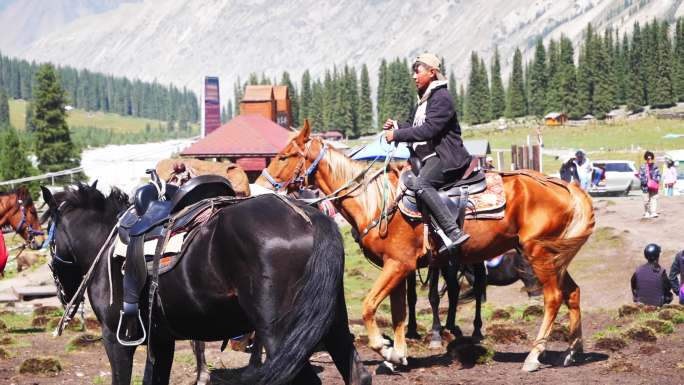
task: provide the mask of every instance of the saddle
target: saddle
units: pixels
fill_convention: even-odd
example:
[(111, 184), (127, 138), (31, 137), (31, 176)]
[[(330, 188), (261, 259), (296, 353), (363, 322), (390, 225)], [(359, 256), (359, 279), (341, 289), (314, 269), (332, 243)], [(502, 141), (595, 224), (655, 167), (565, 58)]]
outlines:
[[(495, 172), (486, 172), (477, 168), (477, 160), (474, 158), (462, 179), (451, 181), (439, 189), (438, 193), (443, 202), (462, 227), (464, 219), (476, 218), (499, 219), (504, 218), (505, 196), (503, 189), (503, 182), (500, 174)], [(399, 205), (399, 209), (407, 218), (418, 221), (422, 220), (422, 214), (420, 210), (417, 195), (419, 189), (417, 183), (417, 176), (412, 165), (410, 169), (405, 168), (400, 175), (399, 182), (399, 188), (402, 195)]]

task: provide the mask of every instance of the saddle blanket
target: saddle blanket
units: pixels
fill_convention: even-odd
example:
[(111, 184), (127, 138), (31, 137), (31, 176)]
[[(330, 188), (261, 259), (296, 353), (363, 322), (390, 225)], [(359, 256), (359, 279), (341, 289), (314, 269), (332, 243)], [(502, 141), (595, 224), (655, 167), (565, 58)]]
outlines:
[[(505, 208), (506, 200), (502, 176), (496, 172), (486, 172), (485, 175), (487, 188), (482, 192), (468, 196), (468, 202), (466, 210), (465, 219), (502, 219), (505, 214)], [(405, 215), (411, 218), (417, 219), (423, 217), (413, 199), (406, 199), (411, 197), (405, 196), (399, 202), (399, 209)], [(457, 200), (458, 196), (453, 198)]]
[[(160, 268), (159, 273), (162, 274), (174, 267), (177, 261), (178, 256), (181, 251), (185, 237), (188, 232), (183, 232), (172, 235), (169, 239), (160, 259)], [(159, 239), (154, 239), (144, 242), (144, 253), (147, 263), (148, 272), (152, 270), (152, 259), (154, 255), (158, 240)], [(117, 237), (113, 253), (112, 258), (126, 258), (127, 245), (123, 243), (119, 237)]]

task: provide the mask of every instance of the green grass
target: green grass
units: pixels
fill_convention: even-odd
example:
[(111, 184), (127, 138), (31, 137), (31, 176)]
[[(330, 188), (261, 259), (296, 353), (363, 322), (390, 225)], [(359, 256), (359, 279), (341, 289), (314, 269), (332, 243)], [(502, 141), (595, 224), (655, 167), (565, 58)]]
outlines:
[(4, 321), (8, 329), (9, 330), (13, 330), (29, 328), (31, 327), (32, 316), (28, 315), (14, 313), (12, 314), (8, 314), (0, 315), (0, 320)]
[[(144, 131), (148, 123), (152, 128), (156, 128), (160, 126), (166, 127), (166, 122), (158, 120), (120, 115), (112, 113), (96, 112), (91, 112), (79, 109), (73, 109), (66, 114), (68, 115), (67, 122), (70, 127), (94, 127), (102, 129), (111, 129), (124, 132), (137, 132)], [(26, 107), (27, 102), (23, 100), (10, 100), (10, 122), (16, 128), (21, 130), (25, 129)], [(193, 128), (196, 128), (197, 124), (193, 124)]]
[[(616, 152), (630, 152), (637, 147), (659, 151), (684, 148), (684, 138), (670, 139), (663, 139), (664, 135), (671, 133), (676, 134), (684, 134), (684, 121), (648, 117), (643, 119), (631, 120), (624, 120), (610, 123), (602, 122), (580, 126), (543, 127), (543, 136), (545, 148), (570, 149), (582, 148), (587, 151)], [(536, 142), (536, 125), (528, 127), (521, 127), (504, 130), (490, 129), (466, 129), (463, 134), (464, 139), (489, 139), (492, 148), (509, 149), (512, 144), (526, 144), (528, 134)]]

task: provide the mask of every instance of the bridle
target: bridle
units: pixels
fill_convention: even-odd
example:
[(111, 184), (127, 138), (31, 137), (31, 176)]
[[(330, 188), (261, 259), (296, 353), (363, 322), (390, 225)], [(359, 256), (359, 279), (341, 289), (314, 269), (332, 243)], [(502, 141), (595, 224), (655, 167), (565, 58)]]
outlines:
[(72, 261), (66, 260), (58, 255), (55, 235), (57, 227), (61, 220), (61, 210), (65, 202), (63, 202), (56, 208), (51, 210), (49, 229), (46, 244), (49, 249), (51, 260), (48, 264), (53, 276), (53, 280), (57, 289), (57, 294), (60, 301), (63, 305), (68, 304), (67, 295), (57, 275), (56, 266), (59, 266), (74, 269), (79, 267), (76, 259), (76, 255), (71, 245), (71, 240), (68, 233), (64, 232), (66, 246), (73, 259)]
[(19, 210), (21, 214), (21, 218), (19, 223), (15, 230), (19, 234), (27, 230), (28, 236), (27, 242), (32, 242), (36, 236), (44, 235), (44, 231), (34, 229), (32, 225), (27, 221), (26, 210), (26, 205), (25, 207), (22, 199), (16, 199), (19, 206)]
[(300, 189), (307, 185), (308, 185), (308, 180), (316, 171), (319, 164), (325, 155), (328, 148), (327, 143), (321, 141), (322, 147), (318, 155), (308, 168), (304, 169), (305, 163), (309, 156), (313, 140), (308, 140), (303, 150), (294, 140), (291, 144), (295, 147), (295, 151), (285, 156), (288, 157), (296, 153), (301, 156), (299, 161), (292, 176), (289, 180), (279, 182), (269, 173), (267, 168), (263, 168), (261, 175), (278, 191), (288, 186), (293, 185)]

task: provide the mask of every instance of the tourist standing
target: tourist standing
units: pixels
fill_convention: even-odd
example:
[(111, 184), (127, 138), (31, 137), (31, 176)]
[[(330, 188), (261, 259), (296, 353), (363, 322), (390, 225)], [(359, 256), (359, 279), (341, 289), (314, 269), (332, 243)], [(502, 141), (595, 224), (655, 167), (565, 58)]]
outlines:
[(644, 155), (644, 159), (646, 163), (641, 166), (640, 171), (641, 188), (644, 195), (644, 218), (653, 218), (658, 217), (657, 208), (657, 198), (660, 180), (660, 172), (654, 161), (654, 154), (650, 151), (646, 151)]
[(677, 169), (672, 159), (666, 159), (666, 162), (663, 173), (663, 183), (665, 188), (666, 196), (673, 196), (674, 185), (677, 180)]

